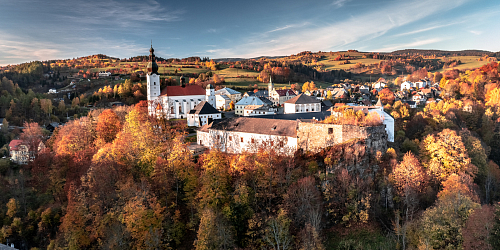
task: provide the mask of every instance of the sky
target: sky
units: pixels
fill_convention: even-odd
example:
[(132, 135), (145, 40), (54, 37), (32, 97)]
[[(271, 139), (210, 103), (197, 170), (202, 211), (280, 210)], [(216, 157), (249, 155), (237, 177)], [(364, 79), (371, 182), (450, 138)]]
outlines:
[(375, 52), (387, 52), (403, 49), (426, 49), (457, 50), (476, 49), (500, 52), (500, 1), (496, 0), (318, 0), (311, 1), (271, 0), (237, 1), (233, 0), (203, 1), (185, 0), (181, 1), (163, 0), (45, 0), (0, 0), (0, 65), (16, 64), (30, 61), (74, 58), (96, 54), (105, 54), (112, 57), (127, 58), (139, 55), (147, 55), (152, 40), (156, 55), (165, 58), (182, 58), (193, 56), (216, 58), (249, 58), (261, 56), (285, 56), (305, 51), (344, 51), (350, 49)]

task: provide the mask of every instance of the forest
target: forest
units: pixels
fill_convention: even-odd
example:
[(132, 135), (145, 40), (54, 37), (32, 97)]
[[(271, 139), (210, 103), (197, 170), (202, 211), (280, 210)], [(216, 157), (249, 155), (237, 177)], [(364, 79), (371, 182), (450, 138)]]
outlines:
[[(269, 147), (260, 147), (257, 153), (227, 154), (213, 150), (194, 157), (188, 149), (186, 123), (147, 116), (147, 102), (141, 100), (143, 87), (129, 81), (97, 92), (99, 98), (121, 95), (134, 99), (135, 105), (95, 110), (81, 115), (59, 127), (51, 135), (39, 125), (52, 116), (63, 115), (69, 107), (64, 104), (55, 110), (41, 95), (23, 91), (13, 80), (2, 78), (2, 111), (10, 122), (22, 125), (23, 130), (11, 131), (2, 126), (1, 134), (5, 143), (18, 136), (34, 151), (41, 140), (47, 147), (36, 154), (28, 165), (17, 165), (6, 159), (0, 159), (0, 243), (14, 243), (18, 249), (496, 249), (500, 248), (500, 143), (500, 67), (495, 61), (475, 70), (452, 70), (444, 72), (438, 80), (444, 100), (413, 109), (393, 97), (383, 98), (390, 90), (380, 92), (385, 105), (384, 109), (395, 118), (395, 141), (386, 152), (371, 154), (362, 140), (354, 140), (328, 148), (318, 153), (298, 151), (291, 154), (282, 154)], [(279, 65), (268, 65), (268, 72), (282, 72)], [(70, 108), (78, 115), (79, 103)]]

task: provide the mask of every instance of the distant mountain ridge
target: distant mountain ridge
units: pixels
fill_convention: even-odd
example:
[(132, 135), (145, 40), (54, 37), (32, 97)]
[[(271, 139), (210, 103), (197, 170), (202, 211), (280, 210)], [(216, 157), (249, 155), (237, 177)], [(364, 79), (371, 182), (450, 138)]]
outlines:
[(416, 54), (428, 56), (434, 55), (439, 56), (481, 56), (485, 55), (492, 56), (493, 54), (497, 54), (499, 52), (495, 53), (490, 51), (480, 50), (467, 50), (455, 51), (437, 50), (433, 50), (411, 49), (405, 49), (403, 50), (398, 50), (391, 52), (390, 52), (386, 54), (395, 55), (416, 55)]

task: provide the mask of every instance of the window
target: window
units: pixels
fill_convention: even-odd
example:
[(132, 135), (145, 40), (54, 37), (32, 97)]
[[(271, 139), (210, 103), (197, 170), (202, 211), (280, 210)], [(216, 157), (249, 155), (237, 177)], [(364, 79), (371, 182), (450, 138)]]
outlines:
[(282, 141), (279, 142), (279, 147), (284, 147), (284, 142)]
[(221, 139), (220, 138), (220, 135), (217, 135), (217, 140)]
[(328, 134), (333, 134), (333, 128), (328, 128)]
[(243, 142), (243, 136), (241, 139), (241, 142)]
[(154, 85), (156, 85), (156, 82), (154, 82)]
[(174, 107), (171, 107), (171, 114), (174, 114)]
[(275, 146), (272, 144), (274, 144), (272, 140), (270, 143), (270, 146)]
[(179, 106), (179, 113), (182, 113), (182, 106)]
[(255, 139), (253, 137), (251, 140), (251, 143), (255, 143)]
[(229, 136), (229, 141), (232, 141), (232, 136)]

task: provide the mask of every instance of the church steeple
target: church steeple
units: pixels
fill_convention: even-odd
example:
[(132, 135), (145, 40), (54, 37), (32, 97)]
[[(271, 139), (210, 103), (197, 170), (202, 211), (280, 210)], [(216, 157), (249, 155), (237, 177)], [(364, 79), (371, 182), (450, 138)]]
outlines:
[(154, 52), (154, 50), (151, 43), (150, 53), (149, 58), (149, 62), (147, 66), (147, 70), (148, 74), (158, 74), (158, 66), (156, 63), (156, 58)]
[(272, 77), (270, 75), (270, 82), (268, 84), (268, 95), (270, 96), (273, 89), (274, 89), (274, 85), (272, 81)]

